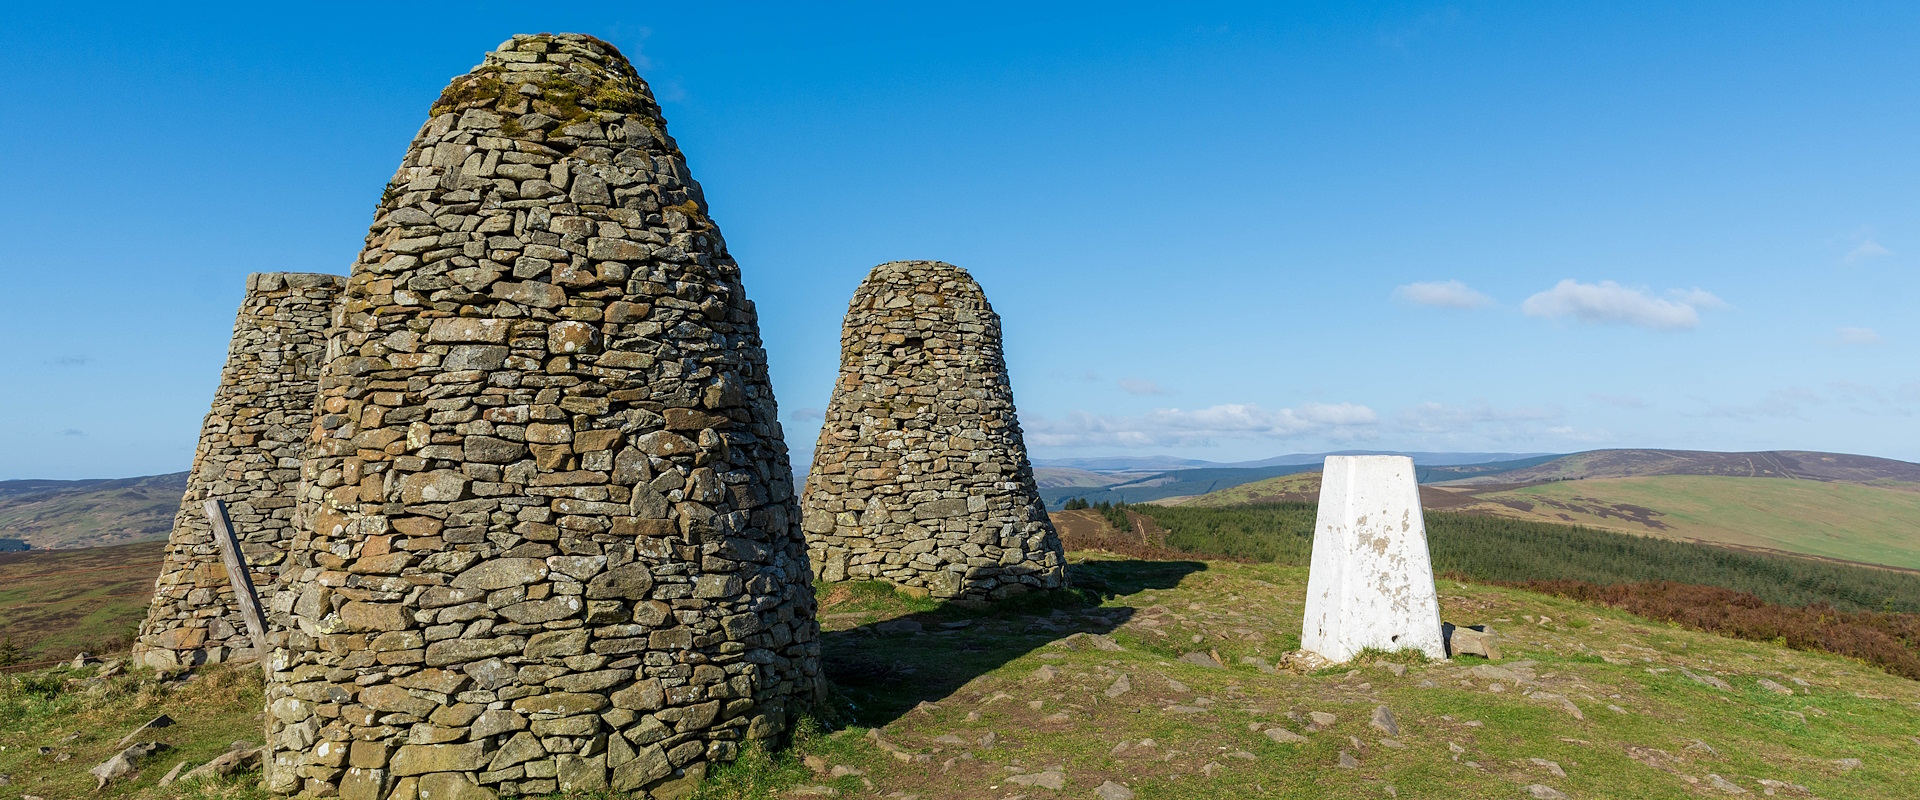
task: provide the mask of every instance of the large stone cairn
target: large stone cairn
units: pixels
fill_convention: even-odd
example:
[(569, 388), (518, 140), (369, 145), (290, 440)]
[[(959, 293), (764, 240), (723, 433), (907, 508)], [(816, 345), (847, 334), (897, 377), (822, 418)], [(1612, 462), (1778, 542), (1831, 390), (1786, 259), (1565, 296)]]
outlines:
[(346, 281), (341, 276), (303, 273), (257, 273), (248, 276), (221, 379), (204, 422), (186, 490), (177, 513), (154, 596), (133, 648), (136, 659), (158, 668), (189, 666), (257, 655), (203, 508), (205, 499), (224, 500), (256, 586), (271, 587), (294, 537), (294, 495), (311, 423), (319, 369), (332, 305)]
[(1001, 326), (978, 284), (962, 269), (939, 261), (888, 262), (875, 268), (854, 294), (843, 327), (841, 369), (803, 494), (810, 558), (819, 580), (879, 579), (940, 598), (977, 603), (1032, 590), (1065, 587), (1064, 554), (1036, 487), (1016, 415), (1001, 348)]
[(305, 520), (272, 613), (289, 628), (270, 662), (268, 788), (347, 798), (476, 798), (609, 788), (661, 795), (682, 791), (714, 760), (733, 757), (743, 741), (775, 738), (821, 690), (816, 621), (802, 532), (753, 307), (647, 86), (614, 48), (588, 36), (516, 36), (445, 90), (388, 187), (344, 296), (341, 323), (330, 344), (300, 501)]

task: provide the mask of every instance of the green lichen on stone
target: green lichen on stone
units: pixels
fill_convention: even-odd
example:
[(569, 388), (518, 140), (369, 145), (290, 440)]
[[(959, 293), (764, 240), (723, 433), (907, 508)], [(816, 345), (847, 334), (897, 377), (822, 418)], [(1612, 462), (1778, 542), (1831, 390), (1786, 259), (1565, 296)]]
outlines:
[[(611, 75), (584, 87), (577, 73), (548, 72), (531, 74), (525, 82), (512, 82), (501, 78), (507, 71), (498, 65), (485, 65), (474, 70), (467, 78), (449, 86), (432, 106), (431, 113), (435, 115), (476, 107), (487, 108), (512, 103), (523, 84), (532, 84), (541, 93), (531, 98), (534, 110), (557, 119), (559, 127), (594, 120), (598, 112), (615, 112), (634, 115), (646, 127), (658, 132), (659, 124), (652, 116), (652, 105), (643, 86), (637, 78)], [(510, 117), (501, 129), (509, 135), (516, 135), (525, 131)]]
[(497, 65), (487, 65), (475, 69), (467, 78), (449, 85), (432, 106), (431, 115), (436, 116), (459, 109), (485, 105), (490, 106), (513, 91), (512, 87), (499, 77), (505, 70)]
[(680, 212), (689, 218), (691, 226), (698, 229), (704, 229), (712, 227), (711, 222), (701, 210), (700, 205), (695, 201), (690, 199), (681, 203), (664, 207), (663, 211), (669, 210)]

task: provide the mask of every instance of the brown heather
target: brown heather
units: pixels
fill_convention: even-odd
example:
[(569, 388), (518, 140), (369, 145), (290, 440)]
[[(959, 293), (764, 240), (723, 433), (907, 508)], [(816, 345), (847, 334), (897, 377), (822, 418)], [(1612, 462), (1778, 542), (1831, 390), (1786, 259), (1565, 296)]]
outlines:
[(1508, 586), (1612, 607), (1641, 616), (1740, 639), (1781, 642), (1794, 649), (1835, 653), (1872, 663), (1895, 675), (1920, 680), (1920, 613), (1842, 612), (1824, 604), (1791, 607), (1768, 603), (1753, 595), (1721, 588), (1662, 581), (1604, 586), (1576, 580), (1535, 580), (1503, 584)]

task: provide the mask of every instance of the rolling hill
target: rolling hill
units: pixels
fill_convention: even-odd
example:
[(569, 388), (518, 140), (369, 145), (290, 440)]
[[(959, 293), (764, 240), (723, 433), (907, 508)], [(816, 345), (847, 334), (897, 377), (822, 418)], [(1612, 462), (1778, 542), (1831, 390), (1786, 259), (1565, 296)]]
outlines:
[[(1529, 467), (1561, 457), (1553, 454), (1465, 453), (1363, 451), (1341, 451), (1329, 453), (1291, 454), (1255, 461), (1220, 464), (1162, 457), (1036, 460), (1035, 477), (1048, 508), (1059, 508), (1067, 499), (1080, 498), (1093, 503), (1106, 502), (1138, 503), (1201, 495), (1271, 478), (1317, 470), (1328, 455), (1408, 455), (1419, 465), (1422, 481), (1453, 480)], [(1174, 468), (1151, 470), (1144, 465), (1180, 464)]]
[(1461, 479), (1462, 485), (1507, 484), (1527, 484), (1555, 481), (1640, 477), (1662, 475), (1695, 475), (1785, 479), (1891, 485), (1920, 490), (1920, 464), (1867, 456), (1805, 451), (1720, 452), (1642, 449), (1588, 451), (1555, 458), (1524, 468), (1492, 472)]
[(1038, 487), (1042, 489), (1077, 488), (1096, 489), (1131, 480), (1133, 475), (1097, 472), (1071, 467), (1037, 467), (1033, 470)]
[(1114, 502), (1141, 503), (1173, 497), (1197, 495), (1274, 477), (1318, 469), (1318, 463), (1254, 468), (1214, 468), (1186, 469), (1137, 477), (1102, 487), (1074, 487), (1042, 488), (1041, 493), (1050, 508), (1057, 507), (1068, 499), (1078, 497), (1094, 502)]
[[(1205, 507), (1220, 507), (1261, 503), (1290, 502), (1318, 502), (1322, 472), (1314, 470), (1241, 485), (1194, 497), (1166, 498), (1154, 504)], [(1462, 510), (1476, 502), (1472, 495), (1423, 484), (1420, 489), (1423, 508), (1430, 509)]]
[(35, 549), (51, 549), (107, 546), (166, 537), (186, 486), (187, 472), (169, 474), (132, 478), (64, 481), (44, 480), (0, 481), (0, 539), (21, 540)]
[(1696, 475), (1661, 475), (1554, 482), (1471, 494), (1473, 501), (1454, 509), (1537, 520), (1565, 522), (1636, 533), (1689, 539), (1920, 570), (1920, 491), (1847, 482)]
[[(1920, 465), (1866, 456), (1798, 451), (1731, 453), (1667, 450), (1604, 450), (1510, 465), (1450, 480), (1445, 469), (1420, 468), (1424, 507), (1550, 522), (1572, 523), (1617, 531), (1920, 570)], [(1319, 473), (1315, 471), (1251, 482), (1174, 503), (1204, 507), (1318, 499)]]

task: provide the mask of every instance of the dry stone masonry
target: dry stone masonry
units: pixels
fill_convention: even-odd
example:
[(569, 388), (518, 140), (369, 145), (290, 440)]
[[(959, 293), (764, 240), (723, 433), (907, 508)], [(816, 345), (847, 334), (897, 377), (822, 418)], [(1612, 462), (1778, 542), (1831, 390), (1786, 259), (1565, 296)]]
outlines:
[(1002, 352), (1000, 323), (977, 283), (961, 268), (941, 262), (911, 261), (878, 265), (856, 291), (843, 325), (841, 369), (803, 495), (810, 558), (819, 580), (879, 579), (941, 598), (976, 602), (1065, 585), (1063, 550), (1037, 490), (1016, 415)]
[(174, 524), (153, 599), (134, 646), (134, 658), (158, 668), (196, 665), (256, 655), (202, 505), (207, 498), (224, 500), (257, 587), (271, 587), (294, 537), (294, 496), (311, 424), (317, 377), (333, 303), (346, 282), (341, 276), (303, 273), (257, 273), (248, 276), (222, 376), (201, 433), (187, 487)]
[(648, 88), (614, 47), (582, 35), (516, 36), (446, 88), (388, 187), (344, 294), (339, 329), (329, 346), (300, 500), (305, 521), (270, 613), (288, 629), (270, 664), (268, 784), (272, 791), (347, 798), (481, 798), (609, 789), (678, 798), (712, 760), (731, 758), (745, 741), (777, 737), (822, 688), (809, 568), (753, 306)]

